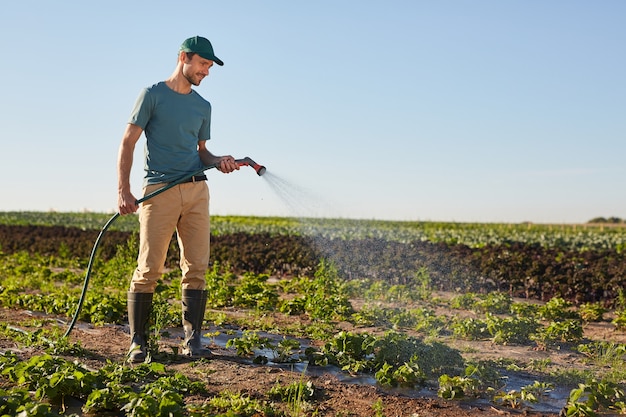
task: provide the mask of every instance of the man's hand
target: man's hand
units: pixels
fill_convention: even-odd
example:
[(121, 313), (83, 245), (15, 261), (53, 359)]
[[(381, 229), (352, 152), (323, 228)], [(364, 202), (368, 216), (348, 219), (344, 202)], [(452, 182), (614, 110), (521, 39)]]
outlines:
[(234, 158), (232, 156), (228, 155), (229, 156), (224, 156), (220, 157), (220, 158), (217, 168), (220, 171), (224, 173), (229, 173), (240, 169), (240, 166), (236, 163)]
[(120, 215), (124, 215), (133, 213), (138, 210), (138, 206), (136, 203), (137, 199), (134, 196), (130, 191), (124, 192), (120, 191), (118, 195), (118, 211)]

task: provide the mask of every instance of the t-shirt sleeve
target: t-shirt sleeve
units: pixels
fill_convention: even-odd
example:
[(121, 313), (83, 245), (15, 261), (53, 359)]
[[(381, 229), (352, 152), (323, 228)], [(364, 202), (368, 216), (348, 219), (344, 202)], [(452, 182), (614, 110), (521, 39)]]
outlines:
[(139, 126), (140, 128), (145, 129), (149, 121), (152, 114), (153, 105), (152, 104), (151, 96), (149, 93), (147, 88), (144, 88), (140, 93), (136, 101), (133, 109), (129, 118), (128, 123)]

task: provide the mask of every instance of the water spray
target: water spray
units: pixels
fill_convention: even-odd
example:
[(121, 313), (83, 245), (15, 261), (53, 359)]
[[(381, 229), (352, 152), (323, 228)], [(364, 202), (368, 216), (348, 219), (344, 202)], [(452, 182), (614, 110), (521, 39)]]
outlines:
[[(120, 215), (118, 211), (106, 223), (101, 230), (94, 244), (90, 257), (78, 306), (64, 336), (65, 337), (69, 336), (78, 319), (82, 306), (84, 302), (89, 281), (96, 252), (102, 237), (106, 231)], [(137, 200), (135, 203), (137, 205), (154, 197), (169, 189), (186, 181), (190, 178), (212, 168), (217, 168), (220, 164), (213, 164), (204, 167), (194, 172), (183, 175), (180, 179), (176, 180)], [(239, 166), (250, 166), (256, 171), (257, 175), (262, 176), (266, 171), (265, 167), (258, 164), (249, 157), (235, 160), (235, 163)]]

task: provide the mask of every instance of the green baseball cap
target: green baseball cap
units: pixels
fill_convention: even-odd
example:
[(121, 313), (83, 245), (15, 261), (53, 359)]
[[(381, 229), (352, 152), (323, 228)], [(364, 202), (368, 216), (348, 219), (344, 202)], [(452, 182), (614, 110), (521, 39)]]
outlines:
[(216, 57), (213, 49), (212, 45), (209, 40), (203, 37), (198, 36), (194, 36), (185, 40), (182, 44), (180, 48), (180, 52), (191, 52), (197, 54), (203, 58), (214, 61), (218, 65), (222, 66), (224, 65), (223, 61)]

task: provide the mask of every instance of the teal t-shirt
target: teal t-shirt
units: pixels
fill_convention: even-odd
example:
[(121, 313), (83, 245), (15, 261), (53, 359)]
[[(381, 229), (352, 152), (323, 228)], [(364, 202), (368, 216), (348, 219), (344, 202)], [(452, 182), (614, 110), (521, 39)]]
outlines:
[(186, 174), (191, 174), (203, 168), (197, 149), (198, 141), (210, 140), (211, 105), (196, 92), (192, 90), (190, 94), (181, 94), (174, 91), (167, 86), (165, 82), (161, 82), (142, 90), (136, 102), (128, 122), (142, 128), (146, 137), (145, 152), (145, 170), (144, 185), (172, 182), (179, 179)]

